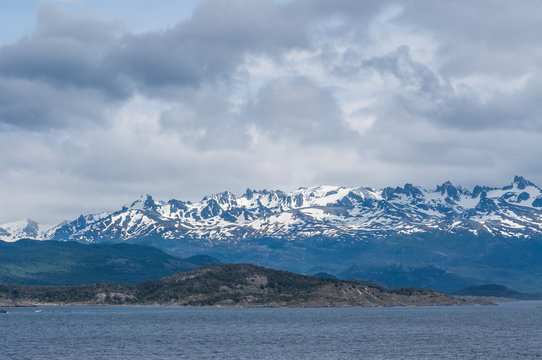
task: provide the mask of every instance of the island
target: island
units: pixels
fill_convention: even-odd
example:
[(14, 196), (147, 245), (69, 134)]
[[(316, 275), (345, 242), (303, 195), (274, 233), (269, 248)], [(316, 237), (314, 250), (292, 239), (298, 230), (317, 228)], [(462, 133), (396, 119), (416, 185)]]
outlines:
[(202, 267), (195, 270), (133, 285), (99, 283), (79, 286), (31, 286), (7, 284), (0, 285), (0, 306), (59, 305), (149, 305), (184, 306), (240, 307), (363, 307), (396, 306), (454, 305), (490, 304), (486, 302), (466, 299), (447, 295), (430, 289), (411, 288), (391, 289), (350, 281), (304, 275), (247, 264), (226, 264)]

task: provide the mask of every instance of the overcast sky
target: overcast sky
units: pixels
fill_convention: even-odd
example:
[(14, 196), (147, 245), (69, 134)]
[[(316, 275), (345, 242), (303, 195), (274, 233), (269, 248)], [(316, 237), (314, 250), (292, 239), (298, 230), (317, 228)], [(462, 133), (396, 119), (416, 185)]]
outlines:
[(178, 1), (168, 0), (66, 0), (62, 1), (6, 0), (0, 8), (0, 223), (28, 217), (44, 223), (55, 223), (85, 213), (117, 208), (148, 192), (158, 199), (198, 200), (205, 195), (228, 190), (240, 194), (248, 187), (290, 190), (320, 184), (381, 187), (411, 183), (431, 188), (447, 180), (470, 187), (476, 184), (506, 185), (517, 173), (542, 186), (542, 68), (542, 1), (477, 1), (241, 0)]

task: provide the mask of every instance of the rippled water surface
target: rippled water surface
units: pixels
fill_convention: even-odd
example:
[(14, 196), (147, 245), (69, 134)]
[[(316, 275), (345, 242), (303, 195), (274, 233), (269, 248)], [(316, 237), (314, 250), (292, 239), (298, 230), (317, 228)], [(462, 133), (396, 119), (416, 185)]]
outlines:
[(518, 302), (501, 304), (497, 306), (396, 308), (260, 309), (169, 308), (163, 307), (106, 307), (78, 306), (23, 308), (7, 308), (9, 314), (0, 314), (0, 359), (283, 359), (489, 359), (542, 358), (542, 307), (542, 302)]

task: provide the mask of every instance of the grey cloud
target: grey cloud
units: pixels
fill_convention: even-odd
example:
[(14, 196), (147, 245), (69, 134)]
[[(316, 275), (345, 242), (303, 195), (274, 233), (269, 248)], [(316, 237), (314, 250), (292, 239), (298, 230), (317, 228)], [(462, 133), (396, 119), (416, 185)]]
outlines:
[(0, 47), (0, 122), (1, 128), (18, 128), (44, 131), (45, 130), (104, 123), (106, 113), (128, 97), (130, 91), (118, 74), (107, 66), (105, 59), (108, 46), (113, 42), (118, 30), (114, 25), (85, 19), (73, 18), (56, 6), (45, 3), (38, 8), (36, 29), (31, 35), (12, 44)]
[(216, 0), (212, 1), (204, 1), (196, 10), (193, 16), (187, 21), (180, 24), (177, 28), (183, 40), (195, 40), (203, 42), (208, 46), (218, 46), (220, 51), (241, 51), (250, 49), (252, 51), (266, 51), (281, 50), (296, 47), (305, 47), (308, 42), (308, 35), (306, 31), (307, 19), (289, 11), (287, 6), (271, 0), (242, 1), (238, 0)]
[(396, 19), (397, 23), (404, 25), (420, 33), (425, 33), (434, 36), (438, 42), (442, 71), (447, 75), (463, 76), (475, 73), (498, 73), (502, 76), (515, 76), (522, 73), (535, 63), (540, 61), (538, 29), (542, 26), (542, 3), (535, 0), (527, 0), (520, 3), (515, 2), (492, 0), (471, 2), (422, 0), (402, 4), (404, 10)]
[(32, 35), (11, 45), (2, 47), (0, 54), (0, 74), (42, 79), (58, 84), (71, 84), (98, 88), (125, 95), (130, 92), (127, 82), (129, 78), (140, 83), (136, 89), (145, 93), (145, 87), (196, 86), (208, 81), (212, 82), (229, 79), (243, 60), (243, 55), (264, 53), (270, 56), (280, 56), (281, 52), (295, 48), (307, 48), (311, 46), (311, 32), (316, 24), (334, 15), (353, 16), (359, 21), (363, 19), (368, 20), (382, 5), (377, 1), (363, 2), (292, 1), (282, 4), (272, 0), (239, 1), (214, 0), (202, 2), (196, 9), (192, 17), (170, 29), (139, 34), (122, 34), (117, 24), (74, 17), (52, 4), (43, 4), (38, 9), (36, 29)]
[(359, 150), (361, 156), (370, 152), (370, 161), (374, 162), (373, 167), (393, 172), (392, 178), (414, 179), (425, 185), (433, 185), (447, 178), (466, 185), (474, 185), (484, 182), (497, 184), (507, 180), (513, 172), (518, 172), (534, 179), (540, 178), (542, 174), (532, 161), (542, 156), (542, 149), (539, 145), (539, 135), (520, 130), (494, 129), (481, 132), (467, 132), (455, 129), (440, 129), (425, 122), (407, 124), (398, 123), (392, 128), (384, 132), (375, 129), (362, 138)]
[[(281, 3), (270, 0), (240, 1), (213, 0), (202, 2), (196, 9), (192, 17), (170, 29), (139, 34), (123, 33), (119, 25), (74, 16), (47, 2), (38, 8), (36, 28), (31, 35), (12, 44), (0, 48), (0, 77), (17, 83), (32, 82), (23, 96), (16, 88), (11, 94), (3, 96), (0, 122), (11, 126), (32, 127), (36, 129), (78, 125), (74, 118), (94, 119), (96, 123), (104, 122), (98, 111), (85, 112), (93, 99), (95, 108), (114, 107), (137, 93), (150, 97), (179, 103), (179, 96), (185, 96), (185, 89), (196, 91), (200, 88), (233, 86), (246, 54), (263, 54), (278, 59), (287, 50), (313, 47), (312, 32), (317, 33), (314, 26), (334, 16), (351, 17), (357, 14), (357, 21), (367, 22), (382, 5), (372, 1), (364, 3), (339, 2), (335, 3), (296, 1)], [(73, 102), (65, 106), (73, 109), (75, 113), (57, 117), (57, 107), (62, 105), (61, 98)], [(58, 98), (38, 90), (47, 86)], [(36, 100), (31, 106), (25, 106), (29, 96)], [(88, 93), (93, 95), (78, 99), (73, 97)], [(80, 115), (76, 117), (77, 104), (81, 104)], [(166, 114), (164, 118), (172, 118)]]
[(446, 105), (446, 111), (441, 114), (440, 120), (447, 123), (456, 124), (465, 128), (469, 128), (483, 130), (490, 128), (519, 129), (538, 132), (542, 132), (542, 111), (539, 105), (542, 101), (542, 75), (536, 74), (529, 79), (523, 87), (517, 90), (509, 91), (500, 91), (486, 101), (481, 101), (475, 96), (464, 95), (453, 98)]
[(106, 60), (109, 46), (115, 41), (115, 37), (118, 32), (114, 25), (91, 20), (73, 18), (54, 5), (45, 3), (38, 8), (36, 31), (33, 34), (14, 43), (0, 48), (0, 75), (7, 78), (43, 82), (59, 88), (68, 87), (75, 87), (83, 89), (92, 89), (102, 92), (109, 98), (125, 98), (129, 92), (117, 71), (109, 66)]
[(454, 88), (449, 79), (420, 62), (413, 60), (407, 47), (402, 47), (384, 56), (374, 57), (363, 62), (364, 66), (386, 77), (392, 77), (396, 83), (377, 95), (378, 100), (367, 111), (378, 118), (368, 132), (362, 136), (358, 149), (361, 157), (369, 153), (373, 159), (377, 158), (397, 169), (403, 167), (404, 173), (416, 178), (416, 171), (426, 172), (427, 178), (438, 178), (432, 174), (451, 173), (464, 183), (474, 185), (475, 177), (484, 178), (497, 173), (504, 178), (510, 170), (523, 173), (531, 173), (533, 177), (538, 177), (539, 173), (528, 166), (529, 159), (537, 158), (542, 149), (537, 145), (542, 115), (537, 105), (540, 101), (540, 76), (534, 76), (520, 90), (496, 92), (490, 99), (481, 99), (475, 91), (465, 86), (461, 89)]
[(347, 145), (356, 139), (355, 133), (347, 124), (334, 96), (330, 90), (317, 85), (308, 78), (301, 77), (278, 78), (266, 84), (252, 97), (235, 109), (226, 91), (218, 92), (214, 89), (201, 89), (186, 94), (178, 105), (162, 114), (160, 123), (164, 131), (174, 131), (185, 141), (195, 145), (200, 149), (231, 148), (246, 148), (251, 142), (250, 130), (255, 130), (269, 136), (275, 140), (306, 144), (326, 144)]
[(105, 116), (110, 109), (111, 100), (100, 92), (90, 89), (73, 88), (61, 89), (39, 82), (25, 80), (4, 78), (0, 77), (0, 130), (5, 129), (16, 128), (42, 131), (67, 127), (86, 126), (104, 122)]
[(410, 55), (410, 50), (408, 46), (402, 46), (393, 52), (384, 56), (378, 57), (374, 57), (364, 61), (363, 65), (368, 68), (374, 69), (383, 73), (389, 73), (395, 76), (406, 89), (413, 89), (418, 92), (431, 97), (438, 97), (445, 93), (453, 91), (448, 81), (441, 79), (425, 65), (419, 62), (414, 61)]
[[(122, 34), (118, 26), (114, 24), (73, 17), (54, 5), (46, 4), (39, 8), (35, 32), (30, 37), (0, 48), (0, 77), (41, 82), (66, 92), (65, 97), (72, 98), (72, 89), (83, 89), (104, 93), (103, 100), (124, 101), (136, 92), (150, 97), (161, 98), (176, 102), (183, 88), (196, 89), (214, 84), (230, 87), (247, 53), (279, 57), (286, 50), (297, 48), (310, 48), (321, 43), (322, 37), (344, 36), (353, 30), (364, 32), (380, 11), (395, 2), (387, 1), (313, 1), (301, 0), (278, 3), (272, 0), (240, 1), (215, 0), (202, 2), (191, 18), (170, 29), (142, 34)], [(518, 21), (524, 10), (499, 3), (496, 10), (478, 3), (468, 10), (465, 4), (454, 2), (446, 3), (420, 2), (403, 4), (403, 12), (395, 19), (397, 23), (434, 33), (437, 39), (445, 39), (440, 48), (451, 59), (459, 59), (445, 52), (445, 46), (471, 51), (482, 42), (510, 54), (517, 44), (510, 40), (515, 37), (522, 39), (516, 43), (530, 45), (533, 38), (519, 35), (540, 22), (534, 1), (527, 4), (530, 10), (525, 22)], [(393, 54), (367, 60), (364, 65), (382, 72), (389, 72), (401, 81), (406, 95), (400, 95), (395, 99), (402, 107), (417, 106), (428, 98), (438, 103), (440, 108), (426, 110), (425, 114), (448, 124), (484, 128), (484, 119), (493, 116), (474, 101), (454, 93), (446, 76), (438, 75), (426, 66), (411, 59), (407, 47), (401, 47)], [(331, 48), (322, 50), (322, 62), (328, 56), (335, 56), (329, 69), (333, 74), (348, 77), (362, 69), (356, 62), (361, 53), (355, 49), (349, 49), (339, 57)], [(53, 110), (44, 105), (49, 101), (45, 98), (32, 109), (15, 109), (12, 105), (9, 114), (27, 112), (46, 119)], [(510, 16), (505, 18), (504, 28), (513, 32), (514, 36), (500, 34), (496, 19), (500, 10), (509, 10)], [(318, 25), (338, 16), (343, 24), (336, 29), (318, 30)], [(1, 122), (15, 124), (13, 115), (6, 116)], [(472, 17), (483, 13), (484, 8), (488, 14), (479, 21)], [(476, 14), (459, 20), (471, 11)], [(462, 110), (449, 110), (458, 104)], [(461, 64), (473, 63), (463, 58)], [(520, 29), (511, 29), (520, 22)], [(14, 104), (25, 101), (13, 99)], [(495, 41), (500, 37), (504, 38), (502, 42)], [(504, 59), (503, 55), (494, 57)]]
[[(246, 53), (267, 53), (272, 57), (284, 50), (308, 45), (306, 25), (293, 14), (285, 11), (285, 6), (269, 0), (260, 0), (251, 2), (215, 0), (202, 2), (190, 19), (169, 30), (137, 34), (122, 34), (115, 24), (73, 17), (55, 5), (45, 4), (39, 7), (35, 31), (28, 37), (9, 45), (0, 48), (0, 76), (11, 81), (44, 83), (52, 87), (53, 92), (63, 92), (66, 100), (86, 91), (95, 91), (103, 94), (102, 101), (94, 103), (97, 108), (130, 98), (133, 94), (140, 93), (152, 98), (160, 98), (175, 101), (184, 88), (197, 89), (208, 84), (230, 84)], [(0, 122), (15, 125), (29, 126), (33, 124), (42, 129), (47, 127), (58, 103), (39, 92), (27, 96), (36, 98), (36, 103), (30, 107), (15, 108), (17, 104), (25, 104), (25, 96), (15, 98), (19, 92), (14, 91), (7, 96), (11, 102), (8, 110), (5, 105)], [(70, 126), (71, 120), (66, 116), (54, 120), (54, 126)], [(42, 118), (44, 122), (20, 119), (25, 116), (35, 119)], [(85, 100), (75, 99), (76, 103)]]
[(229, 82), (247, 53), (257, 54), (264, 53), (275, 56), (288, 49), (307, 47), (308, 41), (306, 23), (295, 15), (285, 10), (285, 6), (271, 0), (241, 1), (214, 0), (216, 1), (205, 1), (197, 7), (191, 18), (164, 32), (125, 36), (118, 45), (115, 56), (119, 64), (128, 75), (140, 82), (139, 90), (152, 97), (157, 87), (197, 87), (206, 83)]
[(215, 88), (202, 87), (195, 91), (189, 91), (182, 92), (182, 100), (173, 107), (162, 112), (160, 119), (161, 129), (166, 132), (172, 132), (178, 135), (182, 141), (193, 146), (202, 151), (222, 148), (239, 149), (245, 148), (250, 141), (250, 137), (248, 133), (248, 124), (232, 109), (233, 105), (230, 99), (230, 95), (226, 89), (220, 91)]
[(542, 130), (542, 114), (538, 105), (542, 99), (539, 94), (542, 82), (539, 76), (534, 76), (521, 90), (510, 92), (496, 92), (489, 100), (482, 100), (475, 91), (465, 86), (459, 91), (452, 86), (449, 79), (438, 75), (427, 66), (412, 59), (408, 47), (404, 46), (391, 53), (384, 56), (371, 58), (363, 62), (364, 66), (382, 73), (391, 75), (399, 81), (401, 85), (398, 89), (393, 90), (389, 96), (381, 95), (380, 117), (382, 122), (388, 122), (401, 117), (402, 121), (413, 119), (424, 119), (447, 127), (468, 130), (479, 130), (501, 128), (520, 128), (538, 131)]
[(282, 78), (271, 82), (263, 87), (252, 101), (247, 105), (244, 116), (264, 132), (276, 139), (288, 139), (305, 143), (334, 144), (344, 144), (354, 140), (354, 133), (345, 122), (341, 111), (331, 91), (318, 86), (306, 78)]
[[(404, 45), (394, 51), (383, 56), (373, 57), (363, 61), (363, 66), (367, 69), (373, 70), (384, 77), (390, 85), (382, 92), (378, 94), (378, 99), (372, 109), (378, 118), (375, 128), (385, 131), (392, 130), (397, 123), (406, 123), (424, 120), (431, 122), (437, 122), (443, 118), (442, 113), (446, 111), (448, 103), (454, 100), (455, 92), (449, 81), (440, 77), (425, 65), (412, 59), (409, 48)], [(452, 121), (448, 122), (443, 121), (444, 125), (454, 127), (462, 124)], [(393, 78), (398, 82), (398, 87), (393, 84)]]
[(361, 1), (341, 0), (330, 1), (324, 0), (295, 0), (287, 2), (286, 6), (290, 12), (294, 12), (299, 16), (303, 16), (309, 18), (327, 19), (339, 16), (346, 20), (353, 20), (356, 24), (349, 24), (349, 28), (353, 29), (359, 26), (365, 28), (368, 24), (373, 16), (385, 7), (391, 4), (393, 1), (383, 0), (365, 0)]
[(46, 2), (39, 5), (36, 17), (36, 29), (34, 35), (40, 38), (58, 38), (71, 39), (77, 42), (83, 43), (88, 47), (102, 47), (112, 42), (113, 39), (120, 34), (122, 28), (120, 24), (112, 22), (106, 22), (73, 15), (66, 12), (58, 6), (51, 3)]

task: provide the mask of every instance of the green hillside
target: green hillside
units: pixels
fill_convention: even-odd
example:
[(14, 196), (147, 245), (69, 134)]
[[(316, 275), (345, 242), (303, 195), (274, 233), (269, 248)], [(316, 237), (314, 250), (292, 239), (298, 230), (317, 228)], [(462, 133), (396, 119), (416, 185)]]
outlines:
[(35, 285), (53, 285), (62, 286), (90, 284), (100, 282), (107, 282), (121, 284), (136, 284), (143, 281), (162, 277), (194, 269), (203, 266), (220, 263), (217, 259), (206, 256), (197, 256), (185, 259), (180, 259), (167, 254), (155, 248), (128, 244), (93, 244), (87, 245), (75, 242), (21, 240), (11, 243), (0, 241), (0, 283)]

